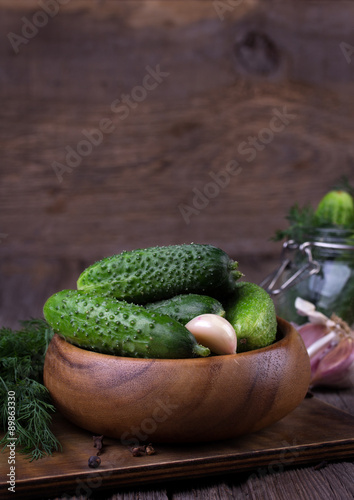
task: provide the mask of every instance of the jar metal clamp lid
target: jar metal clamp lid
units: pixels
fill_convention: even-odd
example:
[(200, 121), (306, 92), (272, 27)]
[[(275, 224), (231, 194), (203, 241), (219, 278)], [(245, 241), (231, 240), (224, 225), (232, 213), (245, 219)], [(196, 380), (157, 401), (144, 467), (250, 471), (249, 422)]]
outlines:
[[(354, 250), (354, 246), (338, 243), (315, 241), (307, 241), (301, 244), (298, 243), (293, 240), (289, 240), (284, 242), (281, 256), (282, 260), (280, 266), (266, 277), (259, 285), (271, 295), (277, 295), (299, 282), (314, 274), (318, 274), (321, 269), (321, 265), (317, 260), (313, 259), (312, 250), (314, 248), (321, 248), (333, 250)], [(308, 260), (288, 278), (285, 282), (278, 286), (278, 283), (284, 271), (289, 268), (292, 262), (291, 258), (290, 258), (285, 255), (295, 251), (300, 251)]]

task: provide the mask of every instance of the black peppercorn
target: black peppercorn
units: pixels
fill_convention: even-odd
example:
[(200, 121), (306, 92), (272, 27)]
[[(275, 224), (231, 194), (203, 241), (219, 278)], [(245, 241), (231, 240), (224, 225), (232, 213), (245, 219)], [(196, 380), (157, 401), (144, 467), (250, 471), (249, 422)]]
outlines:
[(101, 463), (101, 459), (100, 457), (96, 455), (97, 456), (91, 456), (88, 461), (88, 466), (92, 468), (98, 468)]

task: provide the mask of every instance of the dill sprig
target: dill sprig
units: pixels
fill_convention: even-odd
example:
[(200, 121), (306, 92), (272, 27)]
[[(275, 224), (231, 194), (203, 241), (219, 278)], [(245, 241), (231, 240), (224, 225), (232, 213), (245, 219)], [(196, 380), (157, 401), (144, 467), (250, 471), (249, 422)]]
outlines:
[(7, 396), (10, 391), (14, 391), (16, 402), (15, 408), (16, 444), (22, 453), (28, 455), (31, 461), (51, 454), (62, 447), (51, 430), (52, 415), (56, 410), (50, 399), (49, 392), (43, 384), (43, 369), (45, 354), (49, 343), (53, 335), (53, 331), (44, 319), (32, 319), (20, 322), (22, 327), (18, 332), (6, 327), (0, 329), (0, 428), (6, 433), (0, 443), (5, 448), (10, 438), (7, 431), (8, 423), (8, 413)]
[[(291, 206), (285, 218), (288, 222), (288, 227), (285, 229), (277, 230), (271, 240), (275, 241), (288, 240), (293, 240), (300, 243), (312, 238), (316, 235), (317, 230), (322, 228), (333, 229), (340, 228), (340, 226), (329, 224), (328, 220), (318, 215), (315, 208), (309, 204), (300, 207), (298, 203)], [(354, 188), (346, 177), (344, 175), (333, 187), (332, 189), (345, 191), (354, 196)], [(354, 229), (354, 227), (348, 227), (348, 229)]]
[(275, 241), (279, 241), (284, 239), (293, 240), (297, 242), (304, 241), (305, 238), (311, 230), (317, 223), (314, 210), (312, 206), (308, 204), (301, 208), (296, 202), (294, 205), (290, 207), (288, 214), (285, 217), (289, 224), (287, 229), (281, 230), (277, 230), (274, 237), (272, 239)]

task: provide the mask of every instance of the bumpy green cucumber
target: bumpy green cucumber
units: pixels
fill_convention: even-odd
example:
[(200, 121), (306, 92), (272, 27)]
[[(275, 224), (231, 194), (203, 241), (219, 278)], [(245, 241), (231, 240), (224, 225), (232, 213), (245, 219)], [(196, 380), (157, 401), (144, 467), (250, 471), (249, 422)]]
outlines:
[(63, 290), (51, 296), (46, 302), (43, 310), (45, 318), (55, 332), (62, 336), (67, 341), (80, 347), (98, 352), (122, 356), (146, 358), (186, 358), (196, 356), (206, 356), (210, 353), (209, 349), (198, 344), (192, 334), (182, 325), (168, 316), (149, 311), (143, 307), (117, 300), (113, 298), (76, 290)]
[(146, 304), (145, 307), (151, 311), (156, 311), (162, 314), (166, 314), (185, 325), (192, 319), (201, 314), (215, 314), (221, 316), (225, 316), (225, 311), (220, 301), (210, 296), (195, 294), (182, 294), (171, 298)]
[(226, 319), (231, 323), (235, 330), (237, 338), (237, 351), (240, 352), (248, 351), (267, 346), (274, 342), (276, 338), (277, 327), (276, 314), (274, 304), (267, 292), (256, 284), (247, 282), (238, 282), (236, 290), (229, 299), (225, 306), (226, 314)]
[(128, 251), (102, 259), (84, 270), (77, 281), (77, 288), (85, 291), (94, 290), (102, 294), (109, 294), (117, 298), (138, 304), (143, 304), (154, 301), (167, 299), (179, 294), (192, 293), (203, 294), (218, 298), (228, 294), (234, 290), (237, 280), (242, 274), (237, 270), (238, 264), (234, 261), (222, 250), (211, 245), (195, 244), (176, 245), (153, 247)]
[(339, 190), (334, 190), (327, 193), (320, 201), (316, 210), (315, 215), (322, 224), (324, 223), (346, 227), (350, 227), (354, 225), (354, 201), (352, 196), (348, 192)]

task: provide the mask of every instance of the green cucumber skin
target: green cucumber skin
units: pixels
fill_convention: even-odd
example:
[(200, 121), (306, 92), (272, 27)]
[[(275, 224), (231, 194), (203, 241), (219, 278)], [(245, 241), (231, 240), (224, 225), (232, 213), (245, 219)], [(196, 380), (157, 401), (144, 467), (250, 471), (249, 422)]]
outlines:
[(224, 317), (225, 315), (225, 311), (220, 301), (210, 296), (195, 294), (182, 294), (168, 299), (146, 304), (145, 308), (151, 311), (156, 311), (162, 314), (166, 314), (177, 321), (184, 325), (197, 316), (203, 314), (215, 314)]
[(354, 224), (354, 201), (352, 196), (348, 192), (342, 191), (330, 191), (323, 197), (319, 203), (315, 213), (316, 217), (321, 221), (332, 225), (336, 225), (351, 228)]
[(152, 247), (123, 252), (103, 259), (86, 268), (81, 274), (77, 282), (77, 288), (81, 290), (94, 290), (102, 294), (107, 294), (126, 301), (141, 304), (167, 299), (180, 294), (192, 293), (209, 295), (217, 299), (228, 294), (234, 290), (237, 281), (242, 274), (237, 269), (238, 263), (234, 261), (222, 250), (210, 244), (187, 244)]
[(275, 308), (274, 304), (271, 298), (265, 290), (254, 283), (244, 282), (239, 282), (236, 291), (229, 299), (225, 306), (226, 314), (226, 319), (231, 323), (235, 330), (237, 338), (237, 352), (244, 352), (268, 346), (275, 341), (277, 330), (277, 322)]
[(199, 345), (191, 333), (182, 325), (168, 316), (148, 311), (143, 307), (117, 300), (113, 298), (76, 290), (63, 290), (49, 297), (43, 308), (44, 317), (53, 330), (69, 342), (79, 347), (97, 352), (122, 356), (144, 358), (189, 358), (199, 354), (204, 356), (209, 354), (208, 349)]

